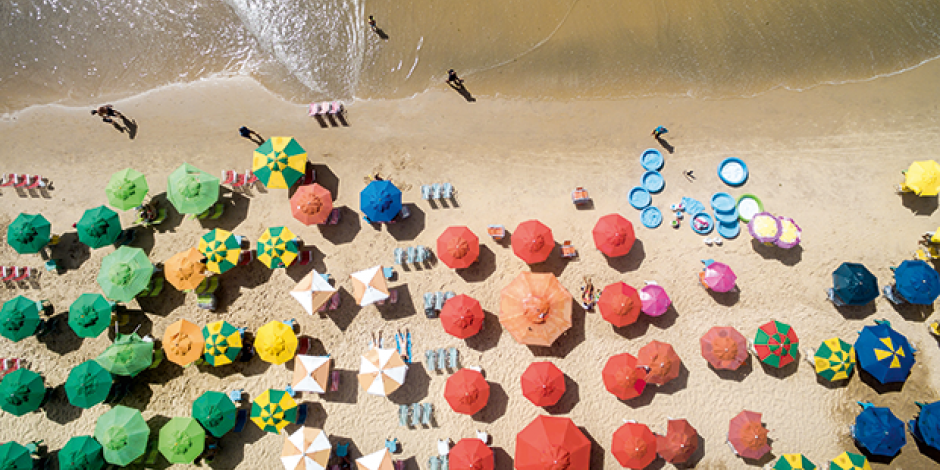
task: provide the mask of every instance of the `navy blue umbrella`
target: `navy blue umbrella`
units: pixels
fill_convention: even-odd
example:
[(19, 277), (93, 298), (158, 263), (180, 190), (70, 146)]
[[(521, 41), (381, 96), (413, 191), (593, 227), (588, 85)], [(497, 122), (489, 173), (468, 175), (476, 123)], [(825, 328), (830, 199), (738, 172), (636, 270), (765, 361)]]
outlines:
[(877, 278), (864, 266), (858, 263), (844, 262), (832, 273), (833, 284), (835, 293), (846, 305), (862, 306), (867, 304), (875, 299), (879, 296), (879, 292)]
[(940, 274), (925, 261), (917, 260), (905, 260), (894, 272), (897, 291), (904, 299), (913, 304), (931, 305), (940, 295)]
[(360, 193), (360, 209), (371, 222), (390, 222), (402, 211), (402, 192), (390, 182), (382, 180), (374, 180)]
[(937, 450), (940, 450), (940, 401), (927, 404), (919, 404), (921, 407), (920, 412), (916, 419), (909, 422), (909, 426), (914, 437), (919, 441)]
[(906, 439), (904, 423), (892, 413), (890, 409), (885, 407), (876, 407), (869, 404), (863, 404), (864, 410), (857, 416), (854, 427), (853, 436), (858, 446), (862, 447), (867, 450), (870, 454), (890, 457), (896, 455), (906, 443)]
[(886, 321), (872, 326), (867, 326), (862, 329), (854, 346), (859, 366), (877, 380), (882, 383), (904, 382), (915, 362), (913, 351), (907, 338), (892, 329)]

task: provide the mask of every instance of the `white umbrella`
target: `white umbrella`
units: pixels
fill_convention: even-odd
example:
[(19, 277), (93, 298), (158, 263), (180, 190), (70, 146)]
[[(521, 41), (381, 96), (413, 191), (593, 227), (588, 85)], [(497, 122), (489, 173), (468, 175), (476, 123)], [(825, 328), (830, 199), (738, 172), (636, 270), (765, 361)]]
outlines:
[(302, 427), (289, 436), (286, 436), (281, 459), (283, 464), (287, 470), (325, 470), (331, 454), (331, 445), (325, 433), (321, 429)]
[(292, 383), (292, 388), (296, 391), (303, 391), (323, 394), (327, 384), (330, 366), (330, 356), (325, 356), (295, 355), (294, 371)]
[(358, 470), (394, 470), (393, 467), (391, 455), (387, 448), (364, 456), (356, 460)]
[(311, 315), (332, 297), (336, 290), (324, 277), (315, 270), (312, 270), (309, 274), (302, 279), (293, 289), (290, 293), (304, 308)]
[(396, 350), (392, 349), (373, 348), (361, 357), (360, 369), (358, 377), (361, 386), (367, 393), (379, 396), (386, 396), (398, 388), (403, 384), (408, 368)]
[(353, 294), (357, 303), (363, 307), (375, 302), (387, 299), (389, 297), (389, 293), (385, 277), (381, 265), (351, 274), (354, 290)]

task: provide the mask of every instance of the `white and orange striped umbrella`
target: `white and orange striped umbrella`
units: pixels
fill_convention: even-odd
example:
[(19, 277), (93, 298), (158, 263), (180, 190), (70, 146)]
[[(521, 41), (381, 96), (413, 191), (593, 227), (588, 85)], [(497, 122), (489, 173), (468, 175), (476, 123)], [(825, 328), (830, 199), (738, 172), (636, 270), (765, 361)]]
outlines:
[(391, 455), (387, 448), (382, 450), (366, 455), (356, 460), (357, 470), (394, 470)]
[(387, 299), (389, 296), (389, 291), (383, 271), (383, 267), (380, 265), (365, 270), (356, 272), (351, 275), (353, 286), (353, 295), (357, 303), (363, 307), (375, 302)]
[(309, 427), (302, 427), (289, 436), (285, 436), (285, 440), (281, 460), (287, 470), (325, 470), (331, 455), (331, 445), (324, 431)]
[(373, 348), (361, 356), (360, 371), (358, 377), (361, 387), (369, 394), (380, 396), (386, 396), (397, 389), (403, 384), (408, 368), (396, 350), (392, 349)]
[(292, 383), (292, 388), (296, 391), (310, 392), (324, 394), (326, 389), (328, 381), (330, 369), (330, 356), (322, 356), (297, 355), (295, 359)]

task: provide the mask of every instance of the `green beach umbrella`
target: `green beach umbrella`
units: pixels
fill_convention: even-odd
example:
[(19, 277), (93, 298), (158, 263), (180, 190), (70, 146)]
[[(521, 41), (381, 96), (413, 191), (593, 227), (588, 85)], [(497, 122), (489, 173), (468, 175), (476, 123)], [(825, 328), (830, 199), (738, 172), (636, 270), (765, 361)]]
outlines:
[(105, 295), (109, 299), (121, 302), (129, 302), (148, 286), (153, 272), (153, 266), (143, 249), (122, 246), (102, 260), (101, 268), (98, 275), (97, 280)]
[(33, 461), (27, 448), (19, 443), (13, 441), (9, 441), (0, 445), (0, 468), (7, 470), (33, 470)]
[(134, 409), (119, 405), (113, 408), (99, 418), (95, 426), (94, 437), (103, 447), (104, 459), (109, 463), (121, 466), (126, 466), (140, 456), (146, 451), (150, 430), (140, 412)]
[(91, 436), (84, 435), (72, 437), (57, 454), (59, 466), (59, 470), (101, 470), (108, 464), (104, 459), (102, 445)]
[(41, 319), (39, 315), (40, 307), (39, 303), (22, 296), (18, 296), (6, 302), (5, 302), (0, 310), (0, 335), (15, 342), (19, 341), (34, 334), (41, 323)]
[(180, 214), (199, 214), (207, 210), (218, 200), (220, 192), (220, 179), (185, 162), (168, 176), (167, 197)]
[(203, 452), (206, 438), (205, 431), (196, 419), (187, 417), (174, 417), (160, 429), (158, 449), (170, 463), (191, 463)]
[(79, 337), (88, 338), (97, 337), (109, 327), (111, 319), (112, 305), (101, 294), (91, 293), (84, 293), (69, 306), (68, 324)]
[(117, 335), (115, 342), (106, 349), (96, 360), (102, 367), (112, 374), (132, 377), (151, 366), (153, 359), (154, 342), (142, 340), (135, 332), (129, 335)]
[(80, 220), (76, 225), (79, 241), (87, 245), (92, 248), (100, 248), (114, 244), (122, 231), (120, 219), (117, 213), (103, 205), (96, 208), (86, 210)]
[(221, 437), (228, 432), (232, 430), (236, 423), (237, 415), (237, 409), (235, 405), (227, 395), (221, 392), (215, 391), (207, 391), (200, 396), (192, 405), (192, 415), (209, 433), (216, 437)]
[(114, 173), (111, 177), (109, 182), (105, 189), (109, 204), (121, 210), (127, 210), (141, 205), (147, 194), (149, 187), (143, 174), (133, 169), (127, 169)]
[(45, 396), (46, 392), (42, 377), (36, 372), (21, 368), (5, 376), (0, 383), (0, 409), (16, 416), (21, 416), (39, 408)]
[(7, 235), (7, 240), (10, 245), (17, 253), (24, 254), (38, 253), (51, 239), (51, 224), (43, 216), (38, 214), (34, 215), (22, 213), (8, 226)]
[(80, 364), (71, 370), (64, 387), (69, 402), (75, 406), (86, 409), (102, 402), (106, 399), (112, 387), (113, 377), (104, 367), (94, 360), (89, 360)]

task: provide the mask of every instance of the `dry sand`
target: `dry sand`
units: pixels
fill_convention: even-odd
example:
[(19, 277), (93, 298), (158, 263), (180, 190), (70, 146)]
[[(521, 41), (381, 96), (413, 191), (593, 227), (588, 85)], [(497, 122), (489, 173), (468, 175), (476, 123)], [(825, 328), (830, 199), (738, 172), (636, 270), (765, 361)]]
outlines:
[[(353, 440), (353, 457), (382, 448), (385, 437), (399, 437), (409, 469), (424, 468), (438, 438), (464, 439), (480, 428), (492, 434), (499, 469), (511, 469), (515, 432), (545, 412), (572, 418), (595, 442), (591, 468), (620, 468), (609, 451), (611, 433), (627, 418), (664, 433), (667, 417), (686, 417), (705, 438), (699, 468), (745, 468), (724, 444), (728, 420), (743, 409), (763, 412), (775, 453), (803, 452), (818, 465), (855, 446), (846, 435), (861, 398), (890, 406), (905, 421), (915, 413), (914, 401), (936, 401), (940, 376), (929, 373), (940, 355), (923, 322), (932, 311), (897, 310), (882, 298), (866, 309), (837, 310), (824, 299), (832, 270), (845, 260), (865, 263), (885, 284), (892, 278), (888, 267), (910, 257), (920, 233), (937, 228), (936, 199), (899, 198), (892, 190), (911, 161), (936, 158), (940, 142), (936, 88), (940, 61), (906, 73), (864, 83), (820, 87), (800, 93), (778, 90), (756, 98), (719, 101), (655, 98), (624, 101), (568, 102), (512, 101), (482, 98), (471, 104), (445, 87), (407, 100), (351, 103), (345, 126), (321, 128), (301, 106), (283, 102), (249, 80), (233, 79), (171, 87), (113, 104), (140, 124), (133, 141), (80, 109), (51, 106), (29, 109), (0, 124), (4, 172), (39, 173), (54, 181), (54, 190), (28, 198), (4, 188), (0, 224), (6, 226), (19, 212), (41, 212), (52, 222), (54, 232), (69, 235), (55, 253), (71, 270), (60, 276), (44, 273), (38, 282), (0, 290), (2, 301), (19, 294), (51, 300), (60, 314), (82, 292), (100, 292), (94, 278), (107, 248), (90, 252), (74, 243), (72, 225), (86, 209), (107, 202), (103, 190), (110, 173), (129, 166), (147, 173), (153, 196), (164, 192), (166, 175), (185, 160), (212, 173), (249, 167), (252, 145), (236, 134), (244, 124), (266, 136), (291, 134), (307, 149), (320, 180), (347, 209), (339, 227), (304, 227), (290, 216), (285, 190), (222, 195), (230, 205), (221, 221), (204, 223), (173, 216), (156, 232), (141, 230), (137, 242), (156, 262), (197, 243), (199, 235), (216, 225), (256, 240), (266, 226), (287, 225), (317, 249), (312, 267), (333, 274), (344, 291), (343, 307), (326, 317), (308, 316), (287, 292), (308, 268), (271, 271), (257, 262), (222, 276), (222, 307), (216, 314), (197, 309), (194, 298), (169, 289), (156, 301), (143, 301), (128, 327), (161, 337), (166, 326), (181, 317), (202, 324), (219, 318), (255, 330), (267, 321), (298, 318), (302, 334), (314, 337), (314, 352), (331, 354), (343, 378), (339, 393), (302, 398), (313, 406), (307, 424), (324, 428), (334, 441)], [(569, 291), (576, 294), (584, 275), (597, 283), (659, 281), (674, 300), (674, 312), (620, 330), (575, 306), (574, 327), (550, 348), (530, 348), (516, 343), (497, 323), (499, 290), (528, 266), (484, 235), (487, 223), (515, 224), (536, 217), (552, 228), (557, 241), (571, 239), (581, 252), (577, 261), (561, 262), (557, 248), (548, 262), (531, 269), (556, 273)], [(698, 338), (712, 325), (732, 325), (751, 338), (759, 325), (773, 318), (792, 324), (806, 347), (836, 335), (853, 342), (856, 331), (878, 317), (887, 319), (919, 349), (917, 364), (903, 390), (878, 394), (855, 375), (845, 387), (822, 386), (806, 362), (780, 372), (765, 370), (755, 359), (739, 374), (716, 374), (700, 356)], [(666, 189), (653, 203), (665, 211), (684, 195), (705, 201), (714, 191), (757, 194), (771, 212), (792, 217), (804, 228), (804, 244), (788, 251), (755, 247), (747, 233), (718, 247), (708, 247), (689, 228), (645, 230), (624, 195), (640, 178), (639, 154), (653, 143), (648, 131), (663, 123), (676, 153), (666, 156)], [(493, 389), (489, 405), (473, 418), (452, 412), (441, 396), (447, 374), (430, 372), (415, 362), (404, 387), (387, 399), (365, 395), (354, 376), (371, 331), (411, 330), (416, 357), (429, 348), (458, 346), (463, 365), (482, 366)], [(0, 355), (25, 357), (57, 392), (45, 411), (21, 417), (1, 416), (0, 441), (44, 439), (53, 451), (73, 435), (90, 434), (104, 404), (85, 411), (69, 406), (61, 389), (70, 367), (99, 354), (110, 341), (105, 336), (80, 342), (65, 326), (45, 341), (0, 342)], [(245, 388), (250, 397), (290, 382), (292, 364), (271, 366), (256, 359), (247, 365), (181, 368), (169, 363), (142, 374), (126, 404), (142, 410), (154, 433), (171, 416), (189, 416), (191, 402), (204, 391)], [(358, 309), (349, 297), (349, 273), (380, 263), (391, 264), (393, 248), (418, 244), (431, 245), (447, 225), (467, 224), (483, 242), (480, 263), (461, 273), (442, 266), (398, 271), (399, 304)], [(608, 356), (638, 349), (653, 339), (673, 343), (687, 368), (677, 381), (624, 404), (603, 389), (600, 370)], [(488, 315), (483, 332), (465, 342), (451, 337), (420, 311), (423, 292), (449, 290), (479, 298)], [(414, 214), (405, 223), (373, 229), (356, 214), (364, 176), (377, 171), (399, 184)], [(225, 436), (215, 468), (277, 469), (283, 440), (250, 424), (242, 434)], [(546, 411), (523, 399), (517, 381), (532, 360), (552, 360), (568, 375), (570, 388), (562, 403)], [(618, 211), (636, 224), (638, 241), (629, 256), (609, 261), (593, 247), (589, 231), (600, 215)], [(737, 271), (740, 296), (710, 296), (696, 280), (702, 257), (723, 261)], [(397, 427), (397, 404), (430, 400), (436, 408), (434, 427), (414, 430)], [(714, 174), (719, 160), (732, 155), (746, 159), (752, 175), (744, 188), (730, 190)], [(457, 207), (434, 208), (420, 198), (420, 184), (451, 181), (457, 189)], [(933, 465), (910, 440), (897, 459), (874, 468), (924, 468)], [(39, 256), (19, 256), (4, 242), (0, 248), (0, 263), (41, 267)], [(568, 193), (579, 184), (591, 191), (593, 210), (575, 210)], [(699, 179), (690, 184), (680, 174), (692, 168)]]

